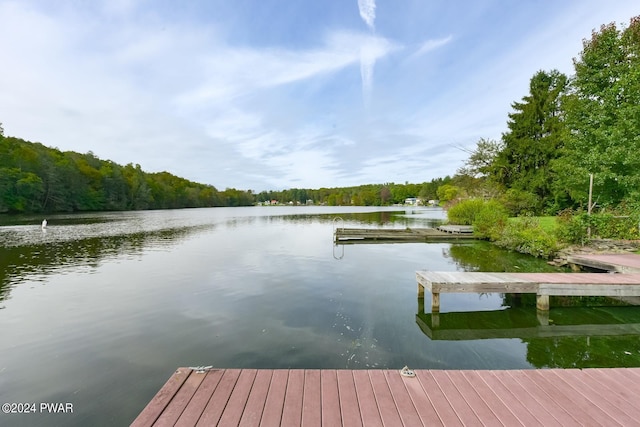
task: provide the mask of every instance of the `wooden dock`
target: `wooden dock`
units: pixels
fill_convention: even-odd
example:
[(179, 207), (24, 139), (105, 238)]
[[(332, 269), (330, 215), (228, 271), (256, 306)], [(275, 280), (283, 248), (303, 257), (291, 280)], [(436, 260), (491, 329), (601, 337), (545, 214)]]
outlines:
[(398, 370), (288, 370), (214, 369), (199, 373), (189, 368), (179, 368), (134, 421), (132, 426), (353, 426), (452, 426), (475, 425), (536, 426), (627, 426), (640, 425), (640, 368), (610, 369), (486, 370), (482, 371), (416, 370), (413, 377), (402, 376)]
[(403, 229), (381, 228), (338, 228), (334, 230), (334, 238), (335, 242), (340, 244), (353, 243), (364, 243), (379, 242), (383, 243), (396, 242), (440, 242), (464, 239), (474, 239), (472, 232), (464, 231), (456, 231), (452, 229), (448, 231), (432, 228), (407, 228)]
[(612, 272), (623, 273), (640, 273), (640, 255), (632, 253), (610, 253), (608, 254), (579, 254), (568, 256), (567, 259), (568, 263), (577, 266)]
[(640, 296), (640, 273), (618, 274), (576, 273), (502, 273), (417, 271), (416, 275), (418, 286), (418, 298), (424, 298), (425, 288), (432, 293), (432, 312), (440, 312), (440, 293), (535, 293), (537, 297), (537, 309), (545, 311), (549, 310), (549, 296), (608, 296), (615, 297)]

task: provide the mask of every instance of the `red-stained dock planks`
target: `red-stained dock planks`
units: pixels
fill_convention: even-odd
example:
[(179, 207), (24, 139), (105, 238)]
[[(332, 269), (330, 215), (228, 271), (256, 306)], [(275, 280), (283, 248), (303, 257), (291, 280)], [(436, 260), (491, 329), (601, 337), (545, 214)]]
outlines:
[(640, 255), (632, 253), (606, 253), (598, 254), (576, 254), (567, 257), (568, 263), (576, 266), (593, 268), (594, 269), (620, 273), (640, 273)]
[(236, 426), (359, 426), (506, 425), (513, 426), (545, 425), (640, 425), (638, 404), (640, 397), (640, 368), (520, 370), (503, 371), (489, 370), (479, 371), (415, 370), (416, 377), (405, 377), (395, 370), (294, 370), (212, 369), (202, 373), (186, 368), (179, 368), (133, 422), (133, 426), (168, 426), (179, 425)]

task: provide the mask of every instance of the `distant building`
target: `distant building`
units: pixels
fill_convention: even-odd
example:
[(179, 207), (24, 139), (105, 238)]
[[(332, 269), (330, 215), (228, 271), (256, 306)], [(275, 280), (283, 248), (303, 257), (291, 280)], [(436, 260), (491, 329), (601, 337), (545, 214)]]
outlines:
[(414, 197), (412, 198), (406, 198), (404, 202), (405, 205), (409, 205), (414, 206), (418, 204), (418, 199)]

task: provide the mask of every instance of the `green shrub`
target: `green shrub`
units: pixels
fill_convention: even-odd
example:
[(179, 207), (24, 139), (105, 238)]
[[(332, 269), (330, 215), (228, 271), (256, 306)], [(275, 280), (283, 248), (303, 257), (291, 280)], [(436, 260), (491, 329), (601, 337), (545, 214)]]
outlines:
[(628, 212), (624, 210), (613, 211), (609, 213), (600, 213), (589, 215), (585, 212), (581, 210), (575, 212), (571, 211), (566, 211), (561, 213), (558, 218), (558, 224), (557, 235), (560, 240), (568, 243), (581, 244), (585, 244), (589, 239), (589, 227), (591, 232), (591, 238), (614, 239), (636, 239), (640, 238), (639, 225), (639, 216), (637, 212)]
[(541, 212), (541, 199), (536, 195), (526, 191), (514, 189), (509, 189), (504, 193), (500, 199), (500, 201), (507, 210), (510, 216), (515, 216), (532, 215)]
[(482, 210), (485, 203), (482, 199), (469, 199), (460, 202), (449, 208), (447, 213), (449, 222), (460, 225), (472, 225), (475, 220), (477, 214)]
[(559, 244), (555, 235), (544, 230), (535, 218), (524, 218), (521, 220), (508, 222), (504, 228), (502, 234), (496, 242), (496, 245), (519, 252), (532, 255), (536, 257), (549, 258), (553, 256), (559, 249)]
[(498, 240), (502, 234), (507, 223), (508, 217), (507, 212), (503, 205), (496, 201), (492, 200), (484, 203), (481, 209), (477, 214), (473, 223), (474, 229), (474, 233), (477, 237), (494, 241)]

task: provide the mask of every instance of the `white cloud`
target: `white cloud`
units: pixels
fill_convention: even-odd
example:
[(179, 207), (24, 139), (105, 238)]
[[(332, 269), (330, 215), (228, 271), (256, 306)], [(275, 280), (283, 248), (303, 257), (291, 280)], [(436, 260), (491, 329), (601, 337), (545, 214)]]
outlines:
[[(571, 58), (579, 53), (582, 39), (602, 23), (628, 21), (630, 7), (622, 2), (575, 2), (562, 7), (542, 1), (539, 19), (531, 19), (530, 6), (515, 5), (509, 26), (492, 25), (505, 19), (501, 10), (478, 4), (454, 21), (441, 9), (420, 8), (407, 15), (407, 6), (387, 9), (376, 30), (376, 2), (359, 0), (358, 9), (367, 29), (359, 32), (360, 18), (340, 0), (321, 10), (340, 11), (338, 18), (329, 14), (304, 22), (279, 10), (267, 20), (253, 21), (254, 17), (231, 2), (213, 19), (195, 5), (165, 9), (152, 2), (128, 0), (97, 3), (62, 2), (59, 8), (45, 2), (0, 0), (0, 48), (5, 66), (0, 68), (0, 119), (7, 134), (77, 152), (93, 151), (96, 155), (122, 163), (140, 163), (145, 170), (163, 170), (220, 187), (253, 188), (337, 186), (390, 181), (422, 181), (455, 172), (464, 154), (453, 146), (473, 146), (479, 138), (499, 138), (506, 125), (510, 104), (527, 94), (529, 79), (537, 70), (555, 68), (571, 72)], [(553, 7), (557, 15), (542, 14)], [(421, 25), (403, 25), (413, 20)]]
[(421, 56), (429, 52), (439, 48), (448, 44), (452, 41), (453, 37), (450, 35), (446, 37), (438, 39), (430, 39), (425, 41), (421, 45), (412, 55), (412, 57), (416, 57)]

